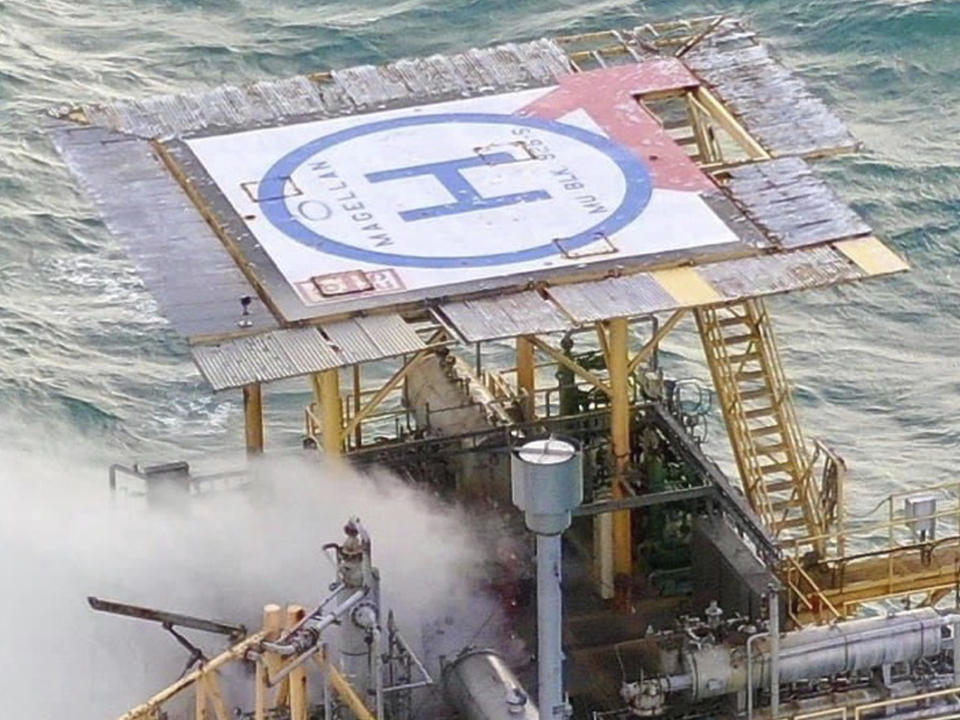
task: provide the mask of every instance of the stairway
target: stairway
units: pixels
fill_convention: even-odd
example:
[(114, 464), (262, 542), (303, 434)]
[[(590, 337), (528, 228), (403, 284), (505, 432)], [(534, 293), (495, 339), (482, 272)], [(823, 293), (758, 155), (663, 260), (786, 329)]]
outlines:
[[(812, 460), (797, 422), (788, 386), (784, 376), (771, 324), (763, 300), (753, 299), (726, 306), (698, 308), (695, 312), (698, 327), (747, 499), (774, 536), (781, 539), (797, 539), (823, 535), (826, 531), (818, 489), (813, 476)], [(819, 550), (822, 542), (814, 542), (814, 547)]]

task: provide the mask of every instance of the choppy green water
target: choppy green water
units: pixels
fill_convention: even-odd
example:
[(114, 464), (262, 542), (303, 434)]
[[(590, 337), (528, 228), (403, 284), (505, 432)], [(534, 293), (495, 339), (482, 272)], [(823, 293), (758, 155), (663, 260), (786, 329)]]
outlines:
[[(402, 0), (398, 2), (277, 0), (76, 0), (0, 0), (0, 488), (8, 500), (49, 461), (56, 475), (44, 488), (71, 480), (71, 459), (78, 449), (102, 462), (141, 454), (178, 456), (181, 451), (220, 450), (242, 443), (241, 410), (235, 397), (211, 395), (188, 360), (185, 346), (165, 324), (116, 240), (107, 233), (45, 139), (35, 131), (35, 113), (69, 101), (190, 90), (224, 82), (237, 83), (496, 42), (721, 11), (746, 17), (845, 119), (867, 147), (865, 154), (822, 164), (838, 188), (915, 266), (906, 276), (772, 301), (789, 374), (798, 388), (801, 417), (813, 435), (827, 438), (848, 460), (854, 473), (853, 500), (859, 506), (892, 489), (953, 479), (960, 431), (960, 295), (956, 283), (960, 217), (960, 2), (892, 0), (759, 0), (755, 2), (487, 1)], [(274, 444), (296, 443), (304, 397), (283, 387), (270, 395), (269, 416)], [(705, 375), (689, 331), (671, 344), (673, 366), (682, 374)], [(0, 514), (0, 539), (28, 558), (35, 549), (28, 530), (2, 533), (10, 514)], [(27, 507), (34, 527), (44, 527), (44, 507)], [(24, 448), (39, 462), (24, 463)]]

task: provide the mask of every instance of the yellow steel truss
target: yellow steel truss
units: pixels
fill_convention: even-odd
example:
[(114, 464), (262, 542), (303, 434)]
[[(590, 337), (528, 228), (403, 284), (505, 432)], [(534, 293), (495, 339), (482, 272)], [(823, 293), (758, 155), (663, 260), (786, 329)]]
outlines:
[(719, 400), (746, 497), (761, 519), (777, 537), (796, 535), (798, 530), (807, 536), (821, 537), (827, 530), (819, 491), (814, 481), (812, 456), (807, 448), (795, 414), (789, 388), (784, 375), (772, 327), (763, 300), (749, 299), (732, 305), (696, 309), (695, 314), (704, 350)]
[[(269, 678), (282, 670), (285, 660), (279, 656), (261, 648), (261, 642), (277, 637), (284, 626), (291, 627), (305, 612), (300, 606), (288, 606), (285, 616), (278, 605), (268, 605), (264, 607), (263, 628), (200, 666), (143, 703), (123, 714), (118, 720), (155, 720), (166, 716), (162, 711), (167, 702), (192, 689), (194, 693), (194, 720), (206, 720), (211, 717), (217, 720), (228, 720), (233, 716), (228, 710), (221, 687), (219, 674), (222, 669), (231, 664), (251, 659), (255, 663), (254, 684), (254, 720), (265, 720), (275, 708), (284, 707), (292, 720), (307, 720), (312, 701), (306, 671), (298, 667), (279, 683), (274, 691), (269, 684)], [(332, 689), (358, 720), (375, 720), (373, 715), (344, 676), (319, 651), (315, 659), (325, 673)]]

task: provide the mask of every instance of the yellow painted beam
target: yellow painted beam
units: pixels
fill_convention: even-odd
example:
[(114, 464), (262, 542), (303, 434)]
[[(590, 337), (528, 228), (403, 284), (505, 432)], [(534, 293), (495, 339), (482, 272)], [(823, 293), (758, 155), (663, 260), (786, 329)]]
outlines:
[(372, 714), (363, 702), (347, 679), (338, 671), (334, 665), (326, 660), (321, 653), (316, 656), (317, 663), (328, 673), (330, 684), (339, 696), (355, 715), (357, 720), (376, 720)]
[(566, 367), (608, 395), (611, 395), (611, 388), (599, 377), (593, 373), (579, 365), (560, 350), (546, 343), (539, 338), (534, 336), (527, 336), (529, 340), (538, 349), (544, 352), (560, 364)]
[[(287, 677), (290, 720), (308, 720), (309, 700), (306, 669), (302, 666), (293, 669)], [(286, 628), (296, 627), (306, 616), (306, 611), (301, 605), (288, 605), (286, 611)]]
[(661, 325), (647, 344), (629, 361), (628, 368), (628, 373), (631, 374), (636, 371), (637, 367), (649, 357), (657, 348), (659, 344), (667, 334), (669, 334), (686, 313), (686, 309), (682, 309), (673, 313), (664, 324)]
[[(267, 710), (273, 707), (269, 700), (270, 689), (268, 683), (269, 677), (279, 671), (282, 661), (278, 655), (266, 651), (261, 654), (256, 663), (255, 680), (255, 701), (254, 720), (267, 720)], [(262, 632), (266, 640), (274, 640), (279, 636), (283, 626), (283, 614), (279, 605), (269, 604), (263, 607)]]
[[(353, 411), (354, 417), (359, 417), (361, 410), (361, 392), (362, 388), (361, 373), (361, 365), (358, 363), (353, 365), (353, 376), (352, 380), (353, 396)], [(363, 443), (363, 438), (362, 427), (359, 422), (351, 426), (353, 427), (355, 447), (360, 448)]]
[[(629, 470), (630, 454), (630, 402), (628, 362), (628, 323), (626, 318), (616, 318), (608, 321), (607, 346), (609, 350), (608, 369), (610, 384), (611, 436), (615, 467), (612, 495), (614, 500), (626, 497), (626, 476)], [(633, 573), (633, 542), (630, 510), (613, 513), (612, 527), (616, 597), (615, 601), (619, 610), (628, 611), (630, 604), (629, 589)]]
[(702, 106), (713, 120), (729, 134), (734, 141), (741, 146), (748, 156), (754, 159), (767, 159), (772, 156), (749, 133), (721, 102), (708, 90), (702, 86), (694, 90), (692, 94), (694, 99)]
[(144, 703), (132, 709), (120, 717), (119, 720), (138, 720), (153, 716), (163, 703), (175, 696), (185, 689), (195, 684), (202, 675), (218, 668), (230, 662), (242, 659), (248, 650), (257, 646), (264, 637), (264, 633), (261, 631), (249, 637), (208, 661), (202, 668), (192, 671)]
[[(418, 352), (395, 373), (356, 414), (350, 421), (344, 431), (344, 435), (348, 436), (359, 427), (361, 422), (371, 414), (382, 402), (403, 380), (411, 368), (429, 351), (425, 349)], [(355, 395), (359, 394), (355, 388)]]
[(201, 681), (205, 684), (207, 695), (213, 707), (217, 720), (230, 720), (230, 715), (224, 701), (218, 671), (214, 670), (204, 675)]
[(906, 261), (877, 238), (872, 236), (846, 240), (834, 243), (834, 247), (850, 259), (862, 270), (869, 275), (877, 275), (895, 273), (910, 269)]
[(535, 352), (533, 343), (526, 337), (520, 336), (516, 340), (517, 389), (520, 396), (523, 419), (528, 422), (534, 421), (536, 413), (536, 403)]
[(259, 382), (242, 387), (245, 427), (246, 450), (249, 455), (261, 454), (264, 449), (264, 434), (262, 388)]
[(695, 268), (686, 266), (654, 271), (651, 274), (661, 287), (681, 305), (687, 307), (691, 307), (714, 304), (720, 302), (725, 299), (713, 286), (709, 284)]
[(205, 675), (200, 675), (194, 684), (195, 696), (195, 720), (208, 720), (208, 712), (206, 694)]
[(322, 442), (324, 451), (329, 455), (341, 455), (343, 451), (343, 441), (344, 435), (338, 369), (333, 369), (315, 373), (312, 377), (315, 400), (320, 405), (322, 425)]

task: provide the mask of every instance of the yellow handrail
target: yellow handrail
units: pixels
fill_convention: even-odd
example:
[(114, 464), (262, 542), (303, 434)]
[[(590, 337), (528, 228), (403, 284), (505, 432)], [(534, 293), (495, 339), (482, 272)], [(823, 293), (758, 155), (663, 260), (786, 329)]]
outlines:
[[(862, 715), (866, 712), (873, 710), (885, 709), (893, 706), (919, 702), (925, 700), (952, 695), (957, 695), (960, 691), (960, 687), (954, 687), (945, 689), (918, 694), (916, 695), (890, 699), (863, 704), (855, 707), (853, 711), (853, 720), (861, 720)], [(949, 718), (958, 718), (960, 715), (955, 713), (950, 715), (938, 716), (937, 720), (946, 720)]]

